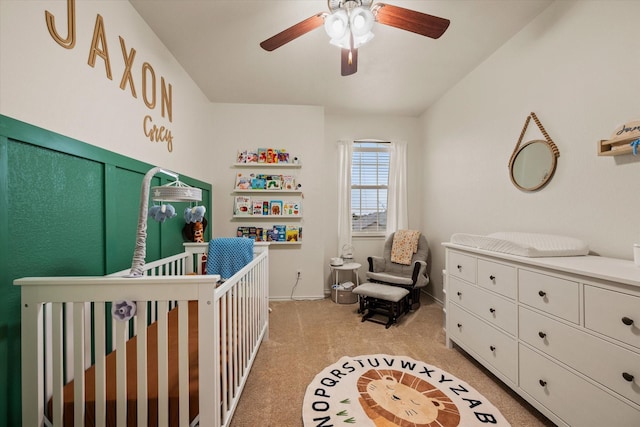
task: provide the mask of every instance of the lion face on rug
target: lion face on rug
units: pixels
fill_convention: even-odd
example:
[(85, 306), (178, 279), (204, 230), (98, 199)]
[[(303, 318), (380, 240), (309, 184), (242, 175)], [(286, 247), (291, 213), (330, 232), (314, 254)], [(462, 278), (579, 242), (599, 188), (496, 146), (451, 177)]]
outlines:
[(442, 426), (452, 427), (458, 425), (460, 421), (460, 414), (454, 403), (441, 391), (428, 382), (409, 374), (395, 370), (381, 370), (371, 369), (359, 377), (357, 385), (360, 396), (359, 401), (366, 414), (374, 423), (378, 427), (419, 427)]

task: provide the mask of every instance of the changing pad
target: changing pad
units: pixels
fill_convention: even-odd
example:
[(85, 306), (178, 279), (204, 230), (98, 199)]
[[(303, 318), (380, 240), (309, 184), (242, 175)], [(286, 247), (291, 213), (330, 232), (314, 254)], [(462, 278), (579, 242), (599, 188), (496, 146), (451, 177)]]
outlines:
[(579, 239), (563, 236), (521, 232), (498, 232), (487, 235), (477, 235), (462, 233), (457, 233), (452, 235), (450, 241), (457, 244), (468, 246), (489, 251), (498, 252), (527, 257), (544, 257), (577, 256), (587, 255), (589, 251), (588, 245), (583, 241)]

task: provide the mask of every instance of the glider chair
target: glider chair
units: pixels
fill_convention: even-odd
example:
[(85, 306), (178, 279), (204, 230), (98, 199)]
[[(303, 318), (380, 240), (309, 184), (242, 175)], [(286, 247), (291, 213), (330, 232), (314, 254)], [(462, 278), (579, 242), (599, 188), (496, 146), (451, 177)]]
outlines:
[[(400, 230), (388, 237), (384, 245), (382, 257), (374, 256), (368, 257), (369, 270), (366, 274), (368, 281), (355, 288), (353, 292), (359, 295), (359, 308), (358, 312), (363, 314), (362, 321), (368, 320), (385, 324), (386, 328), (390, 327), (401, 315), (420, 307), (420, 290), (430, 282), (427, 272), (428, 242), (424, 235), (412, 230)], [(380, 321), (373, 316), (377, 314), (387, 317), (386, 322)]]

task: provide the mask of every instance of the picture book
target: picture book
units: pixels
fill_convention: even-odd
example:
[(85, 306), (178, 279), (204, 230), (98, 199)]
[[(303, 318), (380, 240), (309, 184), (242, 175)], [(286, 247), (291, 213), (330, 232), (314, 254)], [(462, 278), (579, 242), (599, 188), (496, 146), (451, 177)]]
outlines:
[(270, 202), (267, 200), (266, 200), (261, 203), (263, 203), (262, 208), (262, 215), (269, 215), (270, 211)]
[(237, 154), (237, 158), (236, 162), (239, 163), (246, 163), (247, 161), (247, 150), (239, 150)]
[(261, 200), (254, 200), (256, 199), (252, 200), (252, 215), (263, 215), (263, 201)]
[(270, 210), (269, 214), (272, 215), (282, 215), (283, 206), (283, 202), (279, 200), (271, 200), (270, 203)]
[(278, 158), (277, 151), (272, 148), (267, 148), (266, 159), (267, 163), (276, 163), (278, 162)]
[(287, 150), (281, 149), (277, 151), (278, 163), (289, 163), (289, 153), (285, 151)]
[(282, 177), (279, 175), (268, 175), (265, 179), (265, 189), (270, 190), (280, 190), (282, 187)]
[(240, 173), (238, 173), (236, 177), (235, 187), (236, 189), (247, 190), (252, 188), (251, 177), (245, 176)]
[(266, 163), (267, 161), (267, 149), (265, 148), (258, 148), (257, 151), (258, 159), (258, 163)]
[(287, 226), (286, 229), (286, 241), (289, 242), (295, 242), (299, 241), (299, 230), (297, 226)]
[(298, 216), (301, 214), (300, 207), (300, 202), (298, 201), (284, 201), (283, 204), (283, 215), (294, 216)]
[(253, 150), (248, 150), (247, 153), (246, 162), (249, 163), (257, 163), (258, 161), (258, 155), (257, 151)]
[(296, 188), (296, 184), (295, 177), (290, 175), (283, 175), (282, 178), (282, 188), (285, 190), (295, 190)]
[(257, 175), (251, 179), (251, 188), (254, 189), (258, 190), (262, 190), (266, 189), (266, 179), (261, 176), (263, 175)]
[(281, 242), (285, 242), (286, 240), (286, 225), (274, 225), (274, 227), (277, 231), (278, 235), (278, 237), (277, 241)]
[(279, 232), (276, 226), (274, 226), (271, 228), (266, 230), (266, 241), (278, 241), (279, 233)]
[(252, 209), (251, 198), (247, 196), (235, 196), (234, 214), (239, 215), (251, 215)]

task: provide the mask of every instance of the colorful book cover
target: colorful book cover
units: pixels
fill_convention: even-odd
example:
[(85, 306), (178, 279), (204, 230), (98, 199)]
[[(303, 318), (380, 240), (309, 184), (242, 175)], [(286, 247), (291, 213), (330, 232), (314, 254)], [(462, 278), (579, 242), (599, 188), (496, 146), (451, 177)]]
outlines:
[(283, 202), (279, 200), (271, 200), (270, 203), (270, 215), (282, 215), (283, 206)]
[(274, 226), (271, 228), (266, 230), (266, 237), (267, 235), (266, 241), (278, 241), (279, 232), (276, 226)]
[(262, 190), (266, 189), (266, 180), (262, 177), (259, 175), (251, 179), (251, 188), (257, 190)]
[(237, 154), (237, 158), (236, 162), (239, 163), (246, 163), (247, 161), (247, 150), (239, 150)]
[(285, 242), (286, 240), (286, 225), (274, 225), (274, 227), (277, 231), (278, 235), (278, 239), (277, 241), (281, 242)]
[(247, 158), (246, 162), (249, 163), (258, 163), (258, 152), (254, 150), (248, 150), (247, 153)]
[(298, 201), (286, 201), (284, 202), (283, 203), (283, 215), (294, 216), (298, 216), (301, 214), (300, 207), (300, 202)]
[(287, 226), (286, 229), (286, 241), (289, 242), (295, 242), (299, 241), (299, 231), (297, 226)]
[(249, 233), (249, 227), (245, 226), (240, 226), (238, 227), (237, 228), (237, 237), (248, 237)]
[(294, 176), (290, 175), (283, 175), (282, 178), (282, 188), (285, 190), (295, 190), (296, 188), (296, 181)]
[(278, 163), (289, 163), (289, 159), (290, 157), (288, 151), (287, 153), (285, 149), (281, 149), (277, 151), (278, 161)]
[(234, 214), (239, 215), (251, 215), (252, 209), (251, 198), (247, 196), (236, 196), (235, 199), (234, 210)]
[(236, 176), (235, 188), (237, 189), (246, 190), (251, 189), (252, 184), (251, 182), (251, 178), (247, 176), (245, 176), (240, 173), (239, 172)]
[(265, 189), (268, 190), (281, 190), (282, 188), (282, 176), (280, 175), (268, 175), (266, 178)]
[(267, 149), (265, 148), (259, 148), (257, 149), (258, 159), (258, 163), (266, 163), (267, 161)]
[(254, 200), (256, 199), (252, 200), (252, 215), (262, 215), (263, 213), (263, 201), (261, 200)]
[(278, 159), (277, 151), (272, 148), (267, 148), (267, 153), (266, 157), (267, 163), (277, 163)]
[(262, 208), (262, 215), (269, 215), (270, 211), (270, 202), (267, 200), (266, 200), (261, 203), (263, 203)]

